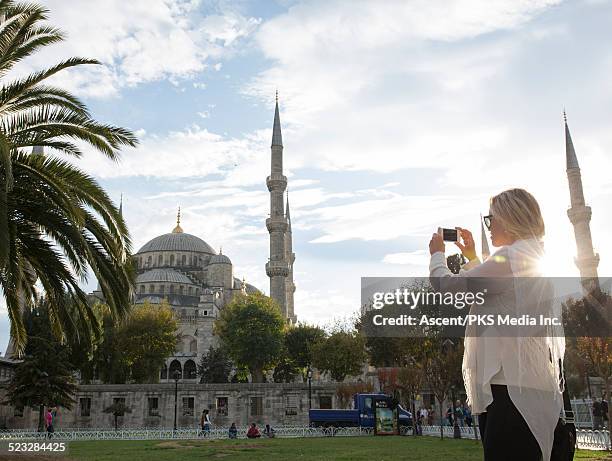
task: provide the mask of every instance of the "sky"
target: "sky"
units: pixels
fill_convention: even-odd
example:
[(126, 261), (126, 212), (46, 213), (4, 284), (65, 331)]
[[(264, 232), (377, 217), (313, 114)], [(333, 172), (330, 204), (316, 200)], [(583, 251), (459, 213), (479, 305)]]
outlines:
[[(180, 205), (184, 231), (198, 236), (233, 260), (235, 275), (270, 293), (265, 268), (270, 240), (264, 223), (269, 211), (269, 195), (264, 181), (270, 170), (270, 149), (275, 93), (278, 89), (295, 254), (295, 311), (299, 320), (322, 325), (357, 311), (360, 303), (360, 278), (368, 276), (427, 276), (429, 238), (438, 226), (471, 228), (480, 246), (479, 214), (487, 214), (489, 197), (510, 187), (525, 187), (539, 200), (546, 223), (547, 269), (550, 275), (576, 276), (574, 234), (566, 213), (569, 206), (562, 113), (565, 108), (582, 172), (586, 201), (593, 209), (591, 226), (595, 250), (600, 254), (599, 275), (612, 275), (612, 246), (610, 242), (612, 187), (612, 48), (612, 2), (591, 0), (551, 0), (343, 1), (105, 0), (101, 2), (47, 0), (51, 23), (67, 32), (67, 41), (51, 46), (20, 64), (4, 81), (51, 65), (70, 56), (96, 58), (103, 63), (57, 74), (53, 83), (72, 91), (86, 102), (96, 119), (135, 130), (141, 142), (137, 149), (124, 149), (118, 163), (91, 151), (74, 162), (96, 177), (118, 203), (121, 196), (135, 251), (156, 235), (172, 231)], [(0, 352), (9, 338), (6, 308), (0, 304)], [(93, 290), (96, 280), (88, 280), (86, 287)], [(457, 252), (447, 244), (447, 254)]]

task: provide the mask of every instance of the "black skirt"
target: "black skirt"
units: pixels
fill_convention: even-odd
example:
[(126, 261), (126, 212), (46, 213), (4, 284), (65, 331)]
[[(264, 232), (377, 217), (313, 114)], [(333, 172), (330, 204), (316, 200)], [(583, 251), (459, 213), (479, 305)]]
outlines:
[(479, 426), (484, 449), (484, 461), (541, 461), (542, 455), (539, 445), (523, 417), (510, 399), (506, 385), (491, 385), (493, 397), (493, 402), (486, 408), (486, 412), (479, 415)]

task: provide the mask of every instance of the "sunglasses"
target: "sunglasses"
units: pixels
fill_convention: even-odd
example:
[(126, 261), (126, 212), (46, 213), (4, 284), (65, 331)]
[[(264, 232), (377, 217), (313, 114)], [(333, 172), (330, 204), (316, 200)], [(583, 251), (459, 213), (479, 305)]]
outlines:
[(488, 215), (483, 217), (483, 221), (488, 230), (492, 229), (491, 228), (491, 218), (494, 216), (492, 215)]

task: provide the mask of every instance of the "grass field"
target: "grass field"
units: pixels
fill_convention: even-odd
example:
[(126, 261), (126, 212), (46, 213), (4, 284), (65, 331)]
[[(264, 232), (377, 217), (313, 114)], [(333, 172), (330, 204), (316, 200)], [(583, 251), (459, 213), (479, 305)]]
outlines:
[[(363, 461), (402, 460), (434, 460), (473, 461), (482, 460), (482, 449), (478, 442), (471, 440), (441, 440), (431, 437), (336, 437), (331, 438), (276, 439), (244, 440), (220, 440), (202, 441), (198, 440), (162, 441), (108, 441), (74, 442), (70, 443), (69, 459), (83, 461), (115, 461), (202, 460), (206, 459), (247, 460), (251, 461), (264, 460), (330, 460)], [(579, 451), (574, 459), (583, 461), (592, 460), (612, 460), (612, 456), (605, 452)]]

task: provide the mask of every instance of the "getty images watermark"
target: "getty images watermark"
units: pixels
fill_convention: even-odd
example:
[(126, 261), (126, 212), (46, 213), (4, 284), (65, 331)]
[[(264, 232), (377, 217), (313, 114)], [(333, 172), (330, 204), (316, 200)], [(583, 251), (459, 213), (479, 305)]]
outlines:
[(610, 293), (612, 278), (600, 279), (598, 292), (585, 291), (579, 278), (447, 278), (396, 278), (362, 277), (361, 282), (362, 327), (366, 335), (382, 337), (399, 337), (403, 336), (424, 337), (441, 334), (448, 337), (481, 336), (530, 337), (558, 335), (571, 336), (610, 336), (612, 329), (612, 305), (605, 293)]

